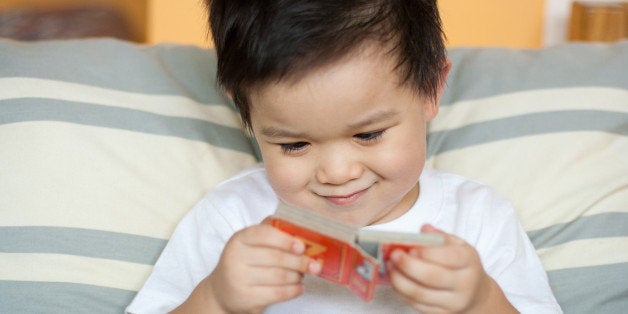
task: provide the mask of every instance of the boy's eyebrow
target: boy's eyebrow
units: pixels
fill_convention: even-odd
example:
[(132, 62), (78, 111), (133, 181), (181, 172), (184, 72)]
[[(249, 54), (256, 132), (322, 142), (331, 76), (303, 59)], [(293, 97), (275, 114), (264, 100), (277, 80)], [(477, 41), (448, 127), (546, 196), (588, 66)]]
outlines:
[(267, 127), (262, 129), (260, 133), (265, 136), (267, 137), (274, 138), (302, 138), (305, 136), (303, 133), (293, 132), (288, 130), (276, 128), (277, 127)]
[[(389, 119), (398, 115), (399, 115), (399, 112), (395, 110), (384, 110), (380, 111), (377, 111), (364, 117), (357, 121), (348, 124), (348, 127), (352, 129), (357, 129), (381, 122)], [(260, 132), (262, 136), (273, 138), (305, 138), (306, 134), (299, 132), (293, 132), (289, 130), (277, 128), (271, 126), (263, 128)]]
[(400, 113), (395, 110), (384, 110), (380, 111), (377, 111), (364, 117), (359, 120), (355, 122), (350, 123), (348, 126), (353, 129), (357, 129), (381, 122), (389, 119), (398, 115)]

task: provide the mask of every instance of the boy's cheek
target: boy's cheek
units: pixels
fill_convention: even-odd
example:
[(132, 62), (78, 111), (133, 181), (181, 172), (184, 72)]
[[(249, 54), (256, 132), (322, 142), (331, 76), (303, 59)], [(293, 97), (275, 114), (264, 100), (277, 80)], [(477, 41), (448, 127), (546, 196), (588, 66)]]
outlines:
[(288, 200), (289, 196), (305, 188), (308, 181), (304, 169), (297, 164), (288, 162), (275, 162), (271, 160), (265, 161), (264, 165), (266, 169), (269, 181), (276, 193), (282, 198)]

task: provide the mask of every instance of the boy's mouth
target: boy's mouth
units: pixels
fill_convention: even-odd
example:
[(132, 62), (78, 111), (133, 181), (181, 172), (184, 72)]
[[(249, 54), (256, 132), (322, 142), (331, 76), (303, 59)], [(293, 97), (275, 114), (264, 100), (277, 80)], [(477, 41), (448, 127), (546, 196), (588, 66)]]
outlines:
[(348, 205), (354, 203), (364, 194), (365, 194), (368, 189), (368, 188), (355, 192), (345, 195), (338, 195), (324, 196), (328, 201), (335, 205), (342, 206)]

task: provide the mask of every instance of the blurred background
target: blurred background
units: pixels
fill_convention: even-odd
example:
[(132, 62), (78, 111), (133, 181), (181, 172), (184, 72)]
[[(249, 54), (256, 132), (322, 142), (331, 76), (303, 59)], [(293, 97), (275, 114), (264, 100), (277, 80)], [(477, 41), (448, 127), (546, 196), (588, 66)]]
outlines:
[[(206, 17), (203, 7), (203, 0), (0, 0), (0, 37), (4, 37), (22, 40), (35, 40), (64, 38), (113, 37), (141, 43), (178, 43), (209, 47), (212, 43), (207, 39)], [(628, 37), (628, 1), (622, 0), (588, 1), (566, 0), (438, 0), (449, 47), (470, 46), (493, 46), (519, 48), (538, 48), (555, 45), (570, 41), (612, 42)]]

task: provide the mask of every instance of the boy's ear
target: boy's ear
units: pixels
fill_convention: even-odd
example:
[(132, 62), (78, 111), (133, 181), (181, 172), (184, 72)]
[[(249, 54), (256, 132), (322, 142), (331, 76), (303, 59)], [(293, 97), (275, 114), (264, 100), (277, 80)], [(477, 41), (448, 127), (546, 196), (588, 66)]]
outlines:
[(452, 64), (451, 60), (447, 57), (446, 56), (446, 60), (445, 65), (442, 71), (439, 84), (438, 93), (438, 99), (437, 103), (439, 102), (445, 86), (446, 85), (446, 81), (448, 74), (450, 71)]
[(430, 104), (425, 113), (428, 121), (432, 119), (437, 115), (439, 107), (440, 100), (444, 90), (446, 84), (446, 80), (452, 64), (450, 59), (447, 56), (444, 68), (442, 70), (441, 75), (439, 80), (439, 84), (437, 92), (435, 99), (431, 99), (428, 103)]
[(230, 99), (229, 100), (233, 101), (233, 95), (231, 91), (227, 90), (228, 91), (225, 91), (226, 96)]

